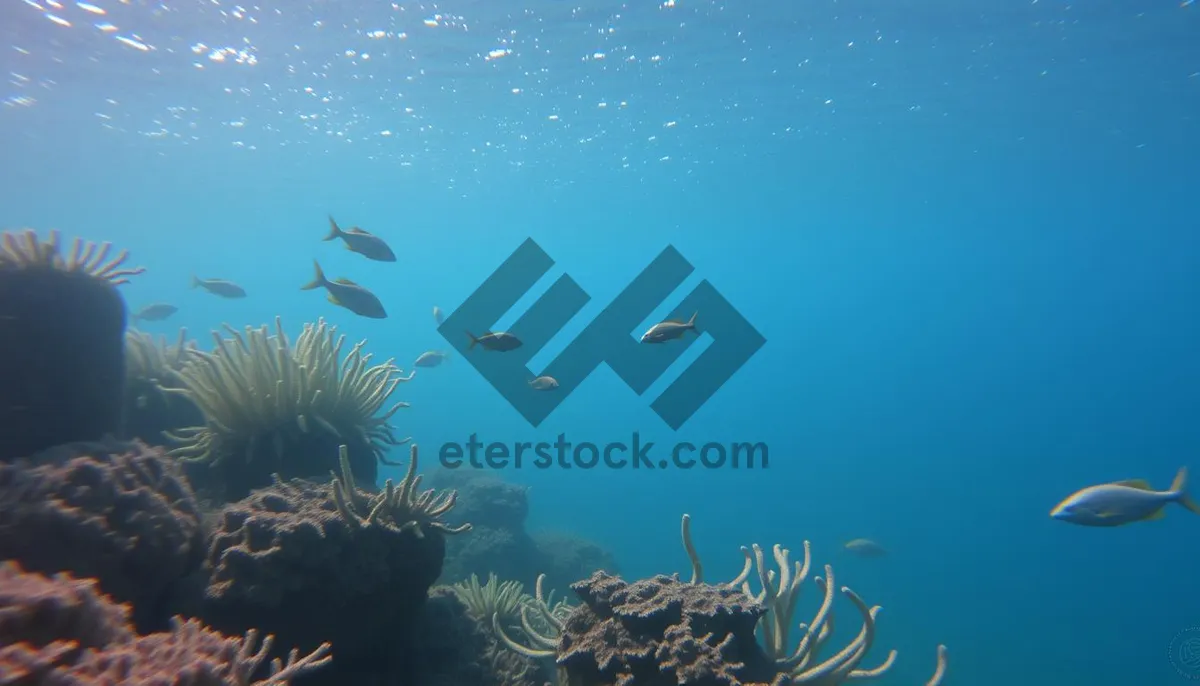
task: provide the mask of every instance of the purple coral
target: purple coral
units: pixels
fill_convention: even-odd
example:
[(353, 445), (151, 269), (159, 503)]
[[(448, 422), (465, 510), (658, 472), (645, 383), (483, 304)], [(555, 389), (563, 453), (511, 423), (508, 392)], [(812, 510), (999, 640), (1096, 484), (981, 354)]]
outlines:
[(251, 630), (241, 639), (223, 636), (197, 621), (175, 618), (170, 632), (152, 634), (101, 650), (88, 650), (73, 667), (58, 669), (45, 686), (200, 686), (275, 686), (286, 684), (291, 679), (324, 666), (330, 662), (329, 644), (323, 644), (303, 658), (293, 649), (286, 664), (277, 659), (272, 661), (267, 679), (253, 682), (253, 677), (263, 668), (274, 639), (268, 635), (259, 646), (257, 631)]
[[(226, 637), (193, 620), (173, 619), (171, 631), (137, 637), (128, 623), (128, 606), (119, 605), (97, 592), (95, 580), (80, 580), (61, 573), (52, 577), (24, 572), (15, 562), (0, 563), (0, 683), (57, 686), (281, 686), (293, 678), (322, 667), (330, 661), (328, 643), (302, 658), (294, 649), (286, 662), (272, 661), (269, 671), (263, 668), (274, 637), (267, 636), (259, 647), (258, 632), (251, 630), (243, 639)], [(252, 683), (253, 676), (264, 671), (267, 679)]]
[(38, 574), (25, 573), (15, 561), (0, 563), (0, 684), (16, 683), (46, 673), (76, 657), (81, 650), (131, 640), (134, 635), (128, 624), (128, 606), (115, 604), (97, 591), (95, 580), (77, 579), (61, 573), (51, 578)]
[(96, 578), (103, 592), (134, 605), (137, 625), (150, 629), (162, 627), (169, 615), (164, 606), (174, 585), (199, 567), (203, 554), (203, 533), (196, 499), (177, 466), (159, 450), (136, 441), (65, 445), (13, 463), (0, 463), (0, 553), (0, 559), (18, 559), (27, 570), (49, 573), (68, 571), (78, 577)]

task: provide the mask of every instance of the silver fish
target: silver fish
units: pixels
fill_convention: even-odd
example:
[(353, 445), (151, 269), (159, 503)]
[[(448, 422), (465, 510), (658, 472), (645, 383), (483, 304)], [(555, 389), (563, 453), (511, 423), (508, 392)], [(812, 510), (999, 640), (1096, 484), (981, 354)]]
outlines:
[(380, 300), (369, 290), (348, 279), (341, 278), (331, 281), (326, 278), (319, 264), (314, 260), (315, 277), (311, 282), (301, 287), (301, 290), (311, 290), (324, 287), (327, 291), (327, 300), (333, 304), (347, 309), (361, 316), (377, 319), (387, 318), (387, 314)]
[(428, 351), (421, 354), (414, 362), (414, 367), (432, 368), (438, 366), (448, 358), (447, 353), (440, 351)]
[(560, 386), (557, 380), (550, 376), (539, 376), (529, 381), (530, 388), (540, 391), (547, 391), (556, 389)]
[(643, 334), (640, 340), (641, 343), (660, 343), (679, 338), (687, 331), (697, 333), (695, 324), (697, 313), (694, 313), (686, 323), (676, 320), (667, 320), (656, 324)]
[(130, 320), (134, 322), (139, 321), (163, 321), (178, 311), (178, 307), (165, 303), (154, 303), (143, 307), (130, 315)]
[(1156, 491), (1144, 480), (1138, 479), (1114, 482), (1087, 487), (1067, 497), (1051, 511), (1050, 516), (1055, 519), (1079, 525), (1098, 527), (1115, 527), (1135, 522), (1162, 519), (1167, 504), (1176, 503), (1199, 515), (1200, 508), (1186, 492), (1187, 467), (1179, 470), (1168, 491)]
[(467, 331), (467, 335), (471, 338), (471, 342), (468, 349), (473, 349), (477, 344), (487, 350), (502, 352), (510, 351), (520, 347), (523, 343), (519, 338), (512, 334), (507, 332), (490, 332), (480, 337), (474, 336), (471, 332)]
[(220, 279), (200, 279), (193, 274), (191, 284), (192, 288), (201, 288), (215, 295), (226, 298), (241, 298), (246, 297), (247, 293), (242, 287), (231, 281)]
[(846, 542), (843, 547), (846, 551), (862, 557), (874, 558), (887, 556), (888, 552), (878, 543), (869, 539), (859, 538)]
[(384, 240), (358, 227), (353, 227), (348, 230), (341, 230), (331, 215), (329, 219), (330, 233), (322, 240), (329, 241), (339, 238), (343, 240), (347, 249), (362, 255), (372, 260), (386, 262), (396, 262), (396, 256)]
[(435, 305), (433, 308), (433, 316), (437, 325), (441, 325), (444, 321), (444, 316), (443, 312), (440, 307)]

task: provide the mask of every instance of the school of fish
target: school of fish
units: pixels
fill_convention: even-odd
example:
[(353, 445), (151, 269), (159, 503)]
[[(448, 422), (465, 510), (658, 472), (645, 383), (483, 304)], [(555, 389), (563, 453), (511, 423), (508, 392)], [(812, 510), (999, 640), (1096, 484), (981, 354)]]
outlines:
[[(1168, 506), (1174, 503), (1200, 516), (1200, 507), (1187, 492), (1187, 467), (1180, 469), (1168, 490), (1156, 490), (1145, 480), (1135, 479), (1101, 483), (1083, 488), (1066, 497), (1049, 512), (1052, 519), (1080, 526), (1095, 527), (1118, 527), (1133, 523), (1163, 519)], [(328, 302), (366, 318), (385, 319), (388, 315), (380, 299), (367, 288), (347, 278), (327, 279), (318, 261), (313, 259), (314, 277), (301, 290), (325, 289)], [(329, 232), (322, 240), (327, 242), (340, 239), (346, 249), (373, 261), (396, 262), (397, 256), (384, 239), (356, 226), (344, 230), (329, 216)], [(688, 320), (668, 319), (654, 324), (638, 339), (641, 344), (662, 345), (681, 338), (689, 331), (698, 336), (696, 312)], [(479, 335), (466, 331), (469, 340), (468, 351), (479, 350), (492, 353), (506, 353), (522, 347), (523, 343), (516, 334), (506, 331), (486, 331)], [(192, 274), (190, 285), (222, 298), (236, 299), (248, 297), (246, 290), (233, 281), (217, 278), (201, 278)], [(155, 302), (145, 306), (130, 314), (131, 321), (165, 321), (179, 310), (170, 303)], [(871, 539), (857, 538), (844, 543), (844, 550), (860, 557), (885, 557), (888, 551)], [(430, 350), (417, 357), (413, 364), (415, 368), (431, 369), (440, 366), (451, 357), (446, 351)], [(536, 375), (528, 380), (529, 389), (540, 392), (553, 391), (559, 388), (559, 380), (547, 375)], [(439, 328), (446, 320), (442, 309), (435, 305), (432, 310), (434, 321)]]

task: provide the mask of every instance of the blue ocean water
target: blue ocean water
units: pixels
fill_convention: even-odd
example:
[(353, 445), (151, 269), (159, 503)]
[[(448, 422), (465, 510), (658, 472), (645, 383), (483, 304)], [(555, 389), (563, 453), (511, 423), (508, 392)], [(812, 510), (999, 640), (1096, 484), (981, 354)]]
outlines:
[[(1194, 571), (1200, 519), (1173, 505), (1163, 521), (1096, 530), (1050, 520), (1049, 509), (1079, 487), (1136, 476), (1164, 489), (1180, 466), (1199, 469), (1197, 277), (1200, 260), (1194, 193), (1200, 105), (1200, 13), (1179, 3), (718, 1), (628, 2), (266, 3), (8, 0), (0, 9), (2, 91), (0, 224), (112, 242), (148, 270), (122, 289), (132, 307), (163, 300), (181, 307), (174, 319), (141, 327), (173, 338), (181, 325), (204, 344), (220, 324), (260, 326), (280, 317), (291, 335), (321, 316), (406, 368), (422, 351), (450, 349), (430, 313), (435, 305), (450, 313), (528, 236), (557, 262), (530, 300), (567, 272), (592, 300), (534, 361), (548, 362), (669, 244), (696, 267), (662, 315), (705, 278), (760, 331), (768, 343), (677, 432), (649, 409), (669, 378), (640, 398), (602, 367), (541, 426), (533, 428), (459, 356), (400, 387), (396, 425), (423, 447), (424, 469), (436, 469), (435, 447), (451, 441), (616, 441), (765, 442), (771, 453), (766, 469), (503, 469), (503, 478), (531, 486), (531, 528), (577, 531), (614, 551), (627, 578), (689, 570), (678, 533), (685, 512), (711, 579), (736, 575), (744, 544), (813, 545), (815, 564), (834, 564), (838, 580), (883, 607), (877, 644), (901, 651), (888, 684), (925, 683), (939, 642), (950, 647), (950, 684), (1160, 686), (1200, 677), (1177, 649), (1200, 618)], [(387, 320), (362, 319), (300, 288), (318, 259), (329, 277), (349, 277), (376, 292), (389, 311)], [(322, 240), (329, 215), (387, 238), (400, 261), (376, 264)], [(225, 301), (189, 287), (190, 274), (236, 280), (250, 296)], [(892, 553), (882, 560), (851, 557), (840, 546), (855, 537), (876, 539)], [(676, 378), (712, 339), (705, 336), (669, 375)]]

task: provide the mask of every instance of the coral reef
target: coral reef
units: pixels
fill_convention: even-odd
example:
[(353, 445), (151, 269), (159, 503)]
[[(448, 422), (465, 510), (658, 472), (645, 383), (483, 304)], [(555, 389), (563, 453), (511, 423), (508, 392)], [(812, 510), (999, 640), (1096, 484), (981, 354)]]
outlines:
[[(825, 597), (813, 621), (798, 625), (802, 635), (794, 650), (789, 635), (800, 585), (807, 579), (811, 558), (809, 542), (804, 543), (805, 561), (792, 566), (788, 551), (777, 545), (772, 549), (779, 571), (767, 569), (761, 547), (743, 548), (744, 570), (732, 582), (716, 586), (703, 583), (703, 568), (691, 540), (689, 515), (682, 516), (682, 540), (692, 565), (692, 581), (683, 584), (677, 576), (660, 576), (630, 584), (601, 572), (572, 586), (584, 603), (564, 618), (554, 615), (540, 595), (522, 610), (522, 631), (532, 647), (516, 642), (505, 633), (495, 614), (492, 626), (507, 647), (527, 657), (554, 657), (572, 686), (599, 686), (603, 684), (707, 684), (732, 686), (755, 684), (831, 686), (881, 676), (895, 663), (896, 652), (892, 650), (882, 664), (872, 668), (859, 668), (873, 645), (878, 607), (869, 607), (846, 586), (840, 590), (859, 610), (864, 623), (855, 640), (826, 658), (819, 657), (832, 634), (834, 588), (833, 568), (825, 566), (825, 576), (813, 580)], [(936, 670), (926, 686), (940, 686), (946, 672), (947, 650), (938, 646)], [(533, 626), (527, 609), (537, 610), (550, 630)], [(762, 585), (760, 593), (753, 593), (747, 580), (755, 570)], [(756, 626), (761, 645), (755, 641)]]
[(755, 626), (764, 612), (762, 606), (735, 589), (681, 582), (677, 577), (658, 576), (630, 583), (598, 571), (592, 577), (571, 586), (584, 603), (563, 622), (557, 649), (557, 662), (568, 674), (573, 685), (590, 686), (616, 683), (667, 686), (679, 684), (783, 684), (787, 681), (755, 641)]
[(201, 409), (205, 424), (172, 431), (167, 437), (180, 445), (170, 453), (191, 464), (187, 472), (197, 490), (225, 502), (240, 498), (253, 489), (271, 484), (271, 475), (305, 478), (323, 475), (332, 468), (330, 457), (339, 445), (348, 445), (352, 468), (358, 477), (374, 484), (378, 461), (384, 461), (388, 448), (408, 441), (397, 439), (387, 420), (407, 403), (400, 402), (376, 416), (400, 383), (410, 380), (390, 361), (370, 366), (371, 355), (362, 352), (366, 340), (358, 343), (340, 360), (345, 338), (323, 320), (307, 325), (292, 346), (276, 317), (274, 336), (265, 325), (258, 329), (247, 327), (244, 335), (227, 325), (228, 339), (213, 331), (216, 348), (212, 354), (190, 349), (187, 364), (173, 374), (179, 388), (163, 387), (166, 392), (183, 394)]
[(42, 242), (32, 230), (19, 233), (3, 233), (0, 248), (0, 349), (5, 353), (0, 359), (0, 424), (0, 461), (26, 456), (60, 443), (99, 439), (120, 431), (124, 370), (123, 336), (126, 317), (125, 302), (115, 288), (143, 269), (123, 267), (128, 256), (124, 250), (110, 257), (111, 247), (108, 243), (98, 245), (75, 240), (69, 253), (63, 257), (58, 232), (51, 232), (49, 240)]
[(156, 337), (130, 328), (125, 334), (126, 382), (125, 380), (122, 438), (138, 439), (154, 445), (167, 445), (166, 433), (203, 423), (204, 417), (198, 407), (183, 394), (166, 392), (166, 388), (178, 389), (177, 374), (189, 357), (187, 351), (196, 347), (194, 342), (186, 340), (186, 330), (181, 328), (176, 342), (170, 345), (164, 336)]
[[(97, 593), (94, 580), (78, 580), (62, 573), (52, 578), (25, 572), (13, 562), (0, 563), (0, 683), (48, 686), (103, 686), (113, 684), (140, 686), (285, 686), (290, 680), (328, 665), (330, 646), (325, 643), (304, 657), (292, 649), (286, 663), (276, 659), (264, 670), (274, 638), (268, 635), (259, 646), (257, 630), (248, 631), (242, 640), (224, 636), (195, 621), (174, 617), (169, 631), (137, 636), (126, 623), (128, 609)], [(254, 681), (259, 673), (267, 678)]]
[(61, 572), (52, 578), (36, 573), (26, 573), (16, 562), (0, 562), (0, 684), (10, 684), (73, 662), (84, 649), (131, 641), (135, 635), (130, 628), (128, 606), (115, 604), (96, 590), (96, 580), (76, 578)]
[(17, 559), (29, 570), (47, 573), (69, 571), (75, 576), (96, 578), (103, 592), (134, 604), (136, 624), (143, 630), (161, 629), (170, 617), (173, 587), (200, 566), (205, 550), (197, 502), (177, 465), (160, 451), (141, 443), (109, 442), (69, 444), (8, 463), (0, 463), (0, 559)]
[(388, 481), (381, 492), (371, 493), (356, 487), (344, 445), (339, 456), (343, 472), (330, 483), (282, 479), (221, 510), (207, 557), (211, 575), (201, 614), (212, 625), (225, 631), (242, 631), (256, 625), (303, 649), (328, 641), (338, 648), (338, 661), (320, 677), (332, 684), (388, 674), (400, 657), (395, 639), (419, 616), (429, 588), (439, 576), (444, 552), (444, 535), (468, 531), (469, 525), (450, 526), (439, 519), (455, 504), (455, 493), (419, 492), (417, 446), (413, 445), (407, 475), (398, 485)]

